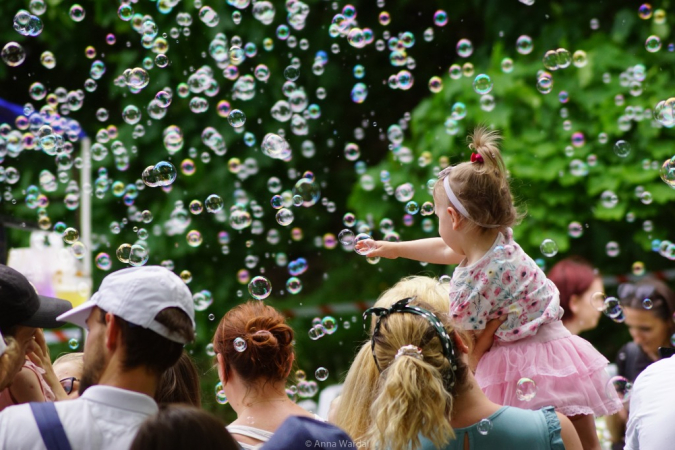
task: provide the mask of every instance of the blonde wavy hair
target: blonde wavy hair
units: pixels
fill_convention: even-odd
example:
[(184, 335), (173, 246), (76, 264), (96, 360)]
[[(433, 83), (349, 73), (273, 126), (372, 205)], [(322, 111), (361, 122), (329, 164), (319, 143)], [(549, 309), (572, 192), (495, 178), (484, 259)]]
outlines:
[(525, 216), (514, 206), (514, 199), (512, 195), (505, 165), (499, 149), (501, 135), (496, 131), (483, 126), (478, 126), (468, 138), (468, 148), (482, 157), (483, 162), (464, 162), (440, 171), (439, 178), (434, 187), (434, 198), (437, 203), (445, 205), (451, 205), (442, 183), (447, 176), (453, 191), (470, 216), (471, 225), (487, 230), (478, 223), (495, 227), (510, 227), (517, 224)]
[[(366, 442), (369, 448), (375, 448), (375, 441), (419, 444), (417, 436), (420, 432), (435, 442), (447, 442), (453, 435), (449, 423), (449, 414), (451, 403), (437, 401), (444, 395), (429, 400), (428, 388), (439, 389), (433, 377), (427, 377), (425, 382), (418, 386), (407, 378), (393, 375), (401, 370), (405, 373), (414, 362), (406, 361), (395, 370), (387, 372), (394, 376), (389, 377), (381, 374), (391, 382), (404, 383), (408, 404), (403, 409), (393, 403), (401, 400), (392, 400), (381, 382), (381, 376), (374, 361), (369, 338), (360, 348), (346, 376), (341, 397), (335, 412), (335, 423), (346, 431), (360, 445)], [(380, 296), (375, 306), (380, 307), (389, 307), (399, 300), (410, 297), (416, 297), (416, 302), (423, 303), (440, 317), (444, 316), (449, 310), (448, 293), (439, 283), (437, 279), (424, 276), (413, 276), (403, 279)], [(442, 368), (444, 363), (437, 358), (436, 351), (441, 352), (437, 339), (433, 339), (423, 348), (426, 367), (435, 364)], [(434, 425), (417, 427), (418, 422), (406, 426), (398, 421), (405, 416), (406, 409), (415, 414), (421, 413), (428, 417), (425, 421)], [(388, 368), (392, 359), (381, 353), (386, 351), (378, 345), (375, 350), (382, 369)], [(458, 360), (457, 381), (455, 389), (461, 388), (461, 384), (465, 379), (466, 366)], [(426, 369), (428, 373), (440, 374), (439, 369)], [(420, 322), (420, 330), (426, 330), (429, 324)], [(411, 341), (402, 344), (394, 350), (394, 355), (402, 345), (417, 344)], [(397, 422), (397, 427), (385, 425), (389, 420)], [(450, 334), (453, 328), (447, 324), (446, 331)], [(394, 316), (413, 316), (410, 314), (394, 314)], [(370, 332), (371, 335), (375, 324), (372, 320)], [(384, 438), (378, 434), (381, 428), (384, 432)], [(410, 392), (415, 392), (415, 397), (407, 397)], [(399, 358), (399, 360), (409, 360), (413, 358)], [(380, 409), (375, 408), (376, 401)], [(416, 335), (409, 338), (416, 339)], [(392, 432), (396, 437), (392, 438)]]

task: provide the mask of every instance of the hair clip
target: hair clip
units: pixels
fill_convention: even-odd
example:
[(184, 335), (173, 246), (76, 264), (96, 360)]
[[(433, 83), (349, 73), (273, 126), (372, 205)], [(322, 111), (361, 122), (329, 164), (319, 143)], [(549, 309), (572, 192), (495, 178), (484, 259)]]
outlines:
[(396, 359), (401, 356), (409, 356), (414, 357), (418, 359), (423, 360), (422, 349), (414, 345), (403, 345), (398, 351), (395, 356), (395, 360)]
[(470, 160), (472, 163), (476, 163), (483, 164), (484, 162), (483, 156), (477, 153), (472, 153), (471, 156)]

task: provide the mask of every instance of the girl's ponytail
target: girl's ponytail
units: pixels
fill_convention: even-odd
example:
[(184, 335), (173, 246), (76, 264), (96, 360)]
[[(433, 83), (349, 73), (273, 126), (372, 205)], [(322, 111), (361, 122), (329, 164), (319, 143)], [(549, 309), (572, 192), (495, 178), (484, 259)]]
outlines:
[(477, 170), (486, 173), (492, 172), (496, 177), (506, 179), (506, 168), (500, 151), (498, 145), (501, 140), (500, 134), (494, 130), (490, 130), (483, 126), (475, 128), (473, 133), (468, 138), (469, 143), (468, 147), (482, 158), (482, 163), (474, 164), (473, 167)]

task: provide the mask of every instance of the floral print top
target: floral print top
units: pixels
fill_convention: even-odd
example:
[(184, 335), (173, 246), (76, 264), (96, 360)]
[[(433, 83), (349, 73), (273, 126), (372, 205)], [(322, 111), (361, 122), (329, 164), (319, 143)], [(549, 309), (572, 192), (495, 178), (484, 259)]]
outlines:
[(495, 335), (501, 341), (516, 341), (536, 334), (539, 327), (544, 324), (560, 320), (563, 311), (559, 302), (559, 293), (555, 285), (513, 239), (512, 228), (506, 228), (499, 233), (493, 245), (481, 259), (468, 267), (463, 261), (454, 271), (450, 288), (450, 312), (457, 325), (464, 330), (483, 330), (487, 322), (507, 314), (508, 318), (497, 331)]

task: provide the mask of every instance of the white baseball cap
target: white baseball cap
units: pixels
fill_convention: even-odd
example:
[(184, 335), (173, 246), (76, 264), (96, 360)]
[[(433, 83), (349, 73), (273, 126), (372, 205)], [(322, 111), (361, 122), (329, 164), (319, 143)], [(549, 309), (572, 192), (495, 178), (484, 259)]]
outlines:
[(156, 315), (164, 309), (172, 307), (178, 308), (188, 314), (195, 328), (194, 313), (194, 304), (190, 290), (182, 280), (175, 274), (162, 266), (144, 266), (123, 269), (110, 274), (104, 278), (98, 290), (89, 301), (59, 316), (57, 320), (71, 323), (87, 329), (86, 321), (91, 312), (92, 308), (96, 306), (121, 318), (130, 323), (149, 329), (162, 336), (172, 341), (183, 344), (188, 344), (185, 338), (155, 320)]

